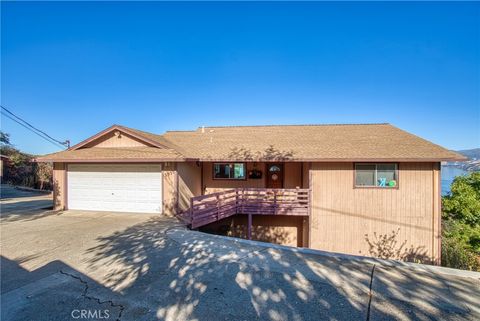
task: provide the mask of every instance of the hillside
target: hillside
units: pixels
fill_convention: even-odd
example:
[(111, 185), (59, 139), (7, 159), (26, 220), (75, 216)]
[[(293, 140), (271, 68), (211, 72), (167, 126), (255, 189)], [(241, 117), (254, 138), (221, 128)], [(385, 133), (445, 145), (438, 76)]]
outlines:
[(480, 148), (474, 148), (476, 149), (462, 150), (456, 151), (459, 153), (469, 158), (470, 159), (480, 159)]
[(447, 166), (451, 166), (459, 168), (468, 171), (480, 171), (480, 148), (474, 148), (476, 149), (463, 150), (455, 151), (469, 158), (470, 159), (464, 162), (450, 162), (445, 165)]

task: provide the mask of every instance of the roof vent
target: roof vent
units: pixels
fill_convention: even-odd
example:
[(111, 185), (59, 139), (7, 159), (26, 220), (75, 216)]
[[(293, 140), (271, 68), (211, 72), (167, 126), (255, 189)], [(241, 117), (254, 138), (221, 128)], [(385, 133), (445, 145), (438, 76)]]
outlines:
[(205, 126), (202, 126), (201, 131), (203, 133), (205, 133)]

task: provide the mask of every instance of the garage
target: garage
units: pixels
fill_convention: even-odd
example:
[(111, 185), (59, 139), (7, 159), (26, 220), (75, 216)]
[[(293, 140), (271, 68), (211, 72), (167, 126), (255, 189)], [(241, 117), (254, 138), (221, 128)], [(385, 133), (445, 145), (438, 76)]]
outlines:
[(124, 212), (153, 213), (157, 214), (162, 213), (162, 169), (160, 164), (69, 164), (67, 170), (67, 203), (69, 209), (105, 211)]

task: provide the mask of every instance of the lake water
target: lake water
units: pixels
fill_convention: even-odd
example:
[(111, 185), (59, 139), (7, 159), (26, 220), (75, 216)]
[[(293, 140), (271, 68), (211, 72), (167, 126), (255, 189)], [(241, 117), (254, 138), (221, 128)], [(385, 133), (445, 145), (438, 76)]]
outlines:
[(443, 195), (447, 194), (450, 190), (450, 186), (453, 180), (456, 176), (465, 175), (469, 173), (468, 171), (463, 170), (456, 167), (448, 166), (442, 166), (441, 177), (441, 181), (442, 195)]

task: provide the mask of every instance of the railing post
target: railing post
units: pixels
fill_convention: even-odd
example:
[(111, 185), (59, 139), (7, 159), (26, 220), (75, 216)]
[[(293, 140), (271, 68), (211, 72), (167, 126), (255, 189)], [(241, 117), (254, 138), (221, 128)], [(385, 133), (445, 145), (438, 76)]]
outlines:
[(311, 209), (312, 203), (311, 205), (312, 199), (312, 189), (309, 187), (307, 195), (308, 195), (307, 198), (307, 214), (309, 218), (309, 223), (310, 221), (311, 213)]
[(220, 198), (218, 194), (216, 196), (216, 203), (217, 213), (217, 217), (216, 221), (220, 220), (219, 219), (219, 212), (220, 202)]
[(274, 213), (273, 211), (274, 216), (276, 213), (277, 215), (277, 194), (276, 190), (273, 190), (274, 199), (273, 200)]
[(245, 195), (244, 191), (245, 192), (244, 188), (242, 188), (242, 192), (240, 201), (241, 205), (241, 213), (245, 212), (244, 211), (244, 207)]
[(189, 219), (191, 225), (193, 222), (193, 217), (194, 213), (193, 210), (193, 206), (194, 200), (193, 202), (193, 197), (191, 197), (190, 200), (190, 206), (189, 213), (190, 214), (189, 217), (190, 215)]
[(250, 212), (248, 215), (248, 221), (247, 232), (247, 236), (248, 240), (251, 240), (252, 238), (252, 215)]
[(235, 189), (235, 195), (236, 193), (235, 200), (235, 214), (238, 214), (239, 198), (239, 190), (237, 189)]

